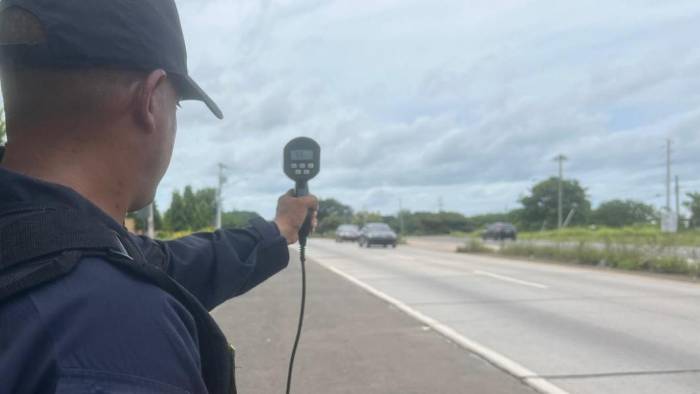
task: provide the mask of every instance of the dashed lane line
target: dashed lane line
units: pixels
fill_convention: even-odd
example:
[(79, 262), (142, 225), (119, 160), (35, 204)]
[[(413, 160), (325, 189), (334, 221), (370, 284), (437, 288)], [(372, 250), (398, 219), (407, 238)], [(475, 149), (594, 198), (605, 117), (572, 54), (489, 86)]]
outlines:
[(533, 282), (526, 281), (514, 278), (485, 271), (475, 270), (474, 273), (478, 275), (488, 276), (489, 277), (500, 280), (518, 284), (542, 289), (546, 289), (550, 288), (546, 285)]

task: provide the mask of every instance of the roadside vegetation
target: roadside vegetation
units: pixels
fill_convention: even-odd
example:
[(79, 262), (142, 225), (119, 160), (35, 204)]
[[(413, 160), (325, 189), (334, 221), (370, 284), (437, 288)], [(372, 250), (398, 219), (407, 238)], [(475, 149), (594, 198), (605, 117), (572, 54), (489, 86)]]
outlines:
[[(213, 187), (196, 190), (187, 185), (182, 192), (175, 190), (172, 195), (171, 205), (163, 214), (154, 202), (154, 224), (157, 238), (166, 240), (179, 238), (195, 232), (213, 231), (216, 211), (216, 191)], [(222, 228), (240, 228), (246, 226), (249, 220), (259, 215), (255, 212), (233, 210), (235, 211), (223, 211), (222, 216)], [(130, 213), (127, 218), (134, 220), (136, 233), (144, 233), (147, 226), (148, 210), (145, 208), (139, 211)]]
[(700, 231), (692, 230), (700, 227), (700, 193), (686, 193), (684, 204), (689, 215), (679, 217), (682, 231), (675, 236), (662, 234), (658, 229), (661, 213), (653, 206), (639, 201), (616, 199), (605, 201), (593, 207), (586, 190), (577, 180), (562, 180), (562, 206), (567, 230), (560, 232), (555, 231), (558, 223), (558, 179), (553, 177), (534, 184), (519, 200), (520, 206), (507, 212), (491, 213), (469, 216), (449, 211), (431, 212), (402, 210), (390, 215), (369, 211), (355, 211), (348, 205), (334, 199), (322, 199), (320, 203), (318, 231), (322, 234), (331, 234), (341, 224), (353, 223), (361, 226), (368, 222), (383, 222), (388, 224), (398, 233), (405, 235), (426, 235), (449, 234), (456, 236), (476, 236), (489, 224), (497, 222), (508, 222), (514, 224), (525, 239), (544, 239), (568, 241), (645, 243), (650, 242), (674, 245), (700, 245)]
[(693, 258), (676, 254), (675, 248), (661, 245), (629, 245), (608, 243), (602, 245), (597, 243), (593, 244), (583, 241), (573, 244), (561, 244), (543, 245), (528, 241), (514, 243), (505, 241), (499, 248), (489, 248), (480, 239), (472, 238), (467, 241), (464, 246), (457, 250), (462, 253), (471, 253), (490, 254), (556, 262), (586, 265), (633, 271), (642, 271), (667, 274), (684, 275), (696, 278), (700, 277), (700, 267), (697, 255)]
[(461, 253), (493, 253), (497, 251), (488, 247), (480, 240), (476, 238), (469, 238), (463, 246), (458, 248), (457, 251)]
[(521, 232), (518, 237), (522, 240), (544, 240), (556, 242), (577, 242), (611, 244), (646, 245), (654, 245), (659, 247), (688, 246), (700, 247), (700, 230), (690, 229), (675, 233), (667, 233), (661, 232), (658, 226), (646, 225), (637, 225), (618, 228), (606, 227), (584, 227), (568, 228), (560, 230), (553, 230), (533, 232)]
[[(686, 193), (683, 205), (688, 213), (680, 218), (680, 231), (675, 234), (662, 233), (659, 229), (660, 212), (652, 206), (639, 201), (615, 199), (603, 202), (594, 208), (586, 190), (578, 181), (563, 179), (562, 184), (562, 199), (567, 228), (556, 231), (557, 219), (558, 179), (553, 177), (534, 184), (519, 200), (520, 205), (511, 211), (468, 216), (461, 213), (444, 211), (434, 212), (402, 210), (393, 214), (384, 214), (367, 210), (356, 211), (351, 206), (332, 198), (320, 199), (316, 236), (333, 237), (337, 227), (342, 224), (354, 224), (361, 226), (370, 222), (383, 222), (390, 226), (402, 237), (421, 235), (438, 235), (442, 234), (468, 238), (478, 238), (482, 230), (489, 224), (497, 222), (510, 222), (518, 228), (520, 240), (613, 245), (639, 245), (659, 248), (700, 246), (700, 193)], [(163, 239), (211, 228), (214, 224), (216, 193), (214, 188), (194, 189), (188, 185), (182, 191), (177, 190), (173, 192), (170, 206), (162, 213), (155, 206), (155, 229)], [(223, 228), (244, 227), (250, 218), (257, 216), (256, 212), (242, 211), (223, 212), (222, 219)], [(146, 211), (129, 214), (136, 221), (136, 231), (144, 231), (146, 221)]]

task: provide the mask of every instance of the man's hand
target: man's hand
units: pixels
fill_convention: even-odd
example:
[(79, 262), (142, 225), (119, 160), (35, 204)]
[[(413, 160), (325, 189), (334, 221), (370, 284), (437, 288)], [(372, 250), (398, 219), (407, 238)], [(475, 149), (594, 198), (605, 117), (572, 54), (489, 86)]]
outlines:
[(304, 222), (309, 209), (313, 210), (312, 232), (316, 228), (317, 222), (318, 201), (316, 197), (312, 195), (297, 198), (293, 196), (293, 191), (291, 190), (279, 198), (275, 222), (280, 231), (281, 235), (287, 240), (288, 244), (292, 244), (298, 241), (298, 233)]

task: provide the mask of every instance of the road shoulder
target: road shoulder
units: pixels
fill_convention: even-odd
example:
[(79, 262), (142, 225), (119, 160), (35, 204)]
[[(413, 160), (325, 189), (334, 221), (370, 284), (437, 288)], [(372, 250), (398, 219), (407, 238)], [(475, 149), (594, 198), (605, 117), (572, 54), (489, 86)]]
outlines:
[[(307, 314), (295, 371), (293, 393), (358, 393), (534, 393), (531, 389), (515, 378), (460, 347), (408, 315), (313, 262), (308, 262), (308, 278)], [(290, 267), (254, 290), (223, 305), (214, 312), (215, 317), (237, 349), (237, 373), (241, 393), (268, 393), (283, 392), (287, 368), (299, 307), (300, 283), (299, 262), (293, 257)]]

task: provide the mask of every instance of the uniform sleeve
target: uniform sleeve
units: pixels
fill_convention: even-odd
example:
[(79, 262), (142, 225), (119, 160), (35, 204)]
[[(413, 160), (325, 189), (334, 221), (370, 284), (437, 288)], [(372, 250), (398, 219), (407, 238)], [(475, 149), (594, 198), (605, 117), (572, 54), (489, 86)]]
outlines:
[(154, 380), (147, 379), (136, 376), (98, 371), (70, 370), (62, 373), (58, 379), (55, 391), (50, 394), (103, 394), (107, 393), (112, 394), (191, 394), (190, 391), (169, 384)]
[(180, 394), (205, 392), (205, 385), (202, 379), (195, 320), (183, 306), (160, 288), (132, 277), (106, 261), (96, 258), (89, 258), (84, 260), (68, 275), (16, 296), (0, 304), (0, 394), (96, 394), (100, 393), (121, 394)]
[(171, 241), (160, 241), (141, 236), (136, 239), (147, 258), (164, 258), (167, 263), (166, 269), (171, 276), (195, 296), (209, 310), (231, 298), (246, 292), (264, 281), (287, 266), (289, 259), (289, 253), (286, 240), (280, 233), (275, 224), (256, 217), (246, 229), (224, 229), (209, 233), (199, 233)]

